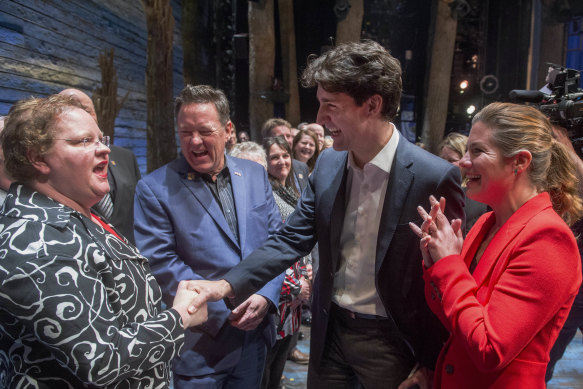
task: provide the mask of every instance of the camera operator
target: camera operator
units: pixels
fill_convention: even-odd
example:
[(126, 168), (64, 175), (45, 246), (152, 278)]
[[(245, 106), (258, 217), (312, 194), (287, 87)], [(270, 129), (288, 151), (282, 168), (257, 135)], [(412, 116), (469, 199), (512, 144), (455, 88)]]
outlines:
[[(553, 347), (550, 352), (550, 359), (545, 377), (546, 382), (550, 381), (553, 375), (555, 365), (564, 354), (565, 350), (576, 334), (578, 328), (583, 334), (583, 287), (582, 285), (574, 302), (569, 315)], [(578, 180), (579, 193), (583, 198), (583, 162), (576, 151), (569, 137), (566, 129), (553, 123), (553, 132), (556, 140), (565, 146), (575, 166)], [(571, 227), (575, 236), (579, 237), (583, 235), (583, 218), (574, 223)], [(582, 239), (578, 239), (577, 242), (580, 254), (583, 258), (583, 244)]]

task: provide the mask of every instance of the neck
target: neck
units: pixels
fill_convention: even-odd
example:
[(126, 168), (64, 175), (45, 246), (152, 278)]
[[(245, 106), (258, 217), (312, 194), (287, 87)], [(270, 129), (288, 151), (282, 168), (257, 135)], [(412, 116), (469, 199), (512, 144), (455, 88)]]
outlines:
[(351, 150), (353, 160), (358, 167), (362, 169), (366, 163), (370, 162), (387, 144), (393, 135), (394, 127), (392, 123), (384, 121), (380, 121), (379, 125), (378, 125), (373, 128), (369, 129), (369, 133), (372, 134), (371, 140), (365, 143), (360, 144), (360, 147), (357, 147)]
[(499, 228), (523, 205), (529, 200), (538, 195), (538, 191), (534, 187), (530, 186), (525, 186), (516, 188), (507, 194), (504, 199), (500, 204), (490, 205), (492, 208), (496, 217), (496, 222), (493, 228)]
[(29, 182), (29, 186), (36, 191), (64, 205), (69, 207), (78, 212), (91, 219), (91, 214), (90, 207), (85, 207), (79, 203), (62, 194), (53, 188), (50, 184), (37, 181)]

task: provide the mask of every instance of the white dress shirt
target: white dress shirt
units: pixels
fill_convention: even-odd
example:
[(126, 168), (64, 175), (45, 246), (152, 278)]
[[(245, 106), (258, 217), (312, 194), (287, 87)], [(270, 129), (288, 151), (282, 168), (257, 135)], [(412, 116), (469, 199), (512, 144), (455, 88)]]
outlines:
[(387, 315), (376, 289), (375, 270), (376, 248), (381, 216), (391, 167), (399, 139), (398, 130), (391, 124), (393, 131), (391, 138), (379, 153), (361, 169), (357, 167), (350, 152), (347, 163), (348, 173), (346, 190), (348, 195), (346, 212), (340, 241), (341, 249), (341, 265), (334, 279), (334, 289), (332, 301), (342, 307), (355, 312), (386, 317)]

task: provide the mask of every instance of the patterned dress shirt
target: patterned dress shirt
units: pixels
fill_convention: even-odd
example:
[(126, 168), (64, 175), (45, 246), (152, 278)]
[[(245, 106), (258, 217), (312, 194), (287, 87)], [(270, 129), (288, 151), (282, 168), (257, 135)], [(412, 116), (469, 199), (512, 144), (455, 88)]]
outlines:
[(162, 311), (161, 306), (161, 291), (151, 273), (147, 259), (132, 245), (122, 241), (78, 212), (24, 186), (13, 184), (0, 211), (0, 388), (75, 388), (96, 387), (119, 388), (160, 388), (169, 386), (170, 361), (177, 355), (183, 343), (184, 333), (179, 313), (172, 309)]

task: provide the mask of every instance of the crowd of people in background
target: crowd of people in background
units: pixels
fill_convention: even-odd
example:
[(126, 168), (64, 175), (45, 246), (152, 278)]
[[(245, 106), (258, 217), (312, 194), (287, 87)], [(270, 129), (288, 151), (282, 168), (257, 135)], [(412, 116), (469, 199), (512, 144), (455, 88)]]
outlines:
[[(79, 89), (64, 89), (60, 94), (18, 101), (0, 121), (0, 354), (0, 386), (17, 388), (86, 387), (137, 388), (166, 387), (224, 389), (279, 389), (286, 361), (308, 365), (308, 388), (543, 388), (582, 321), (580, 231), (582, 211), (583, 163), (567, 135), (533, 107), (502, 102), (489, 104), (473, 117), (470, 135), (449, 132), (434, 155), (403, 138), (393, 122), (398, 112), (402, 87), (400, 62), (373, 40), (342, 44), (309, 61), (300, 79), (304, 87), (316, 87), (319, 110), (315, 120), (294, 125), (283, 118), (271, 118), (255, 131), (237, 130), (230, 118), (229, 102), (223, 91), (207, 85), (186, 85), (176, 98), (174, 114), (181, 153), (176, 160), (142, 177), (132, 151), (112, 145), (100, 130), (91, 98)], [(303, 319), (311, 328), (309, 355), (296, 348)]]

